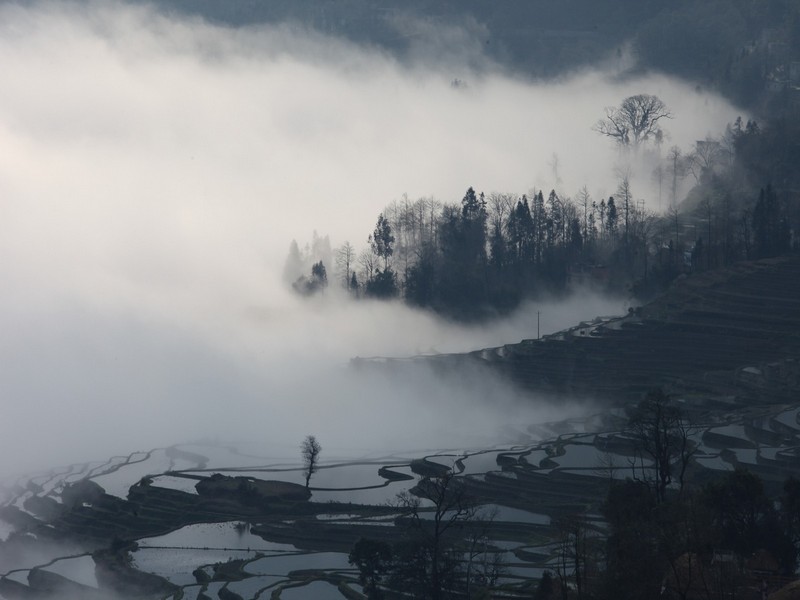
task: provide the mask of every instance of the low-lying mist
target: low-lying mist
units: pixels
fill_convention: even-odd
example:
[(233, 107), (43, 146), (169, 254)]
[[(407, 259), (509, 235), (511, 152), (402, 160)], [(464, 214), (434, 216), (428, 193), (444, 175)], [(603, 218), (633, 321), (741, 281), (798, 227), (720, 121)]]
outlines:
[(564, 328), (580, 317), (624, 312), (625, 301), (594, 296), (577, 296), (566, 302), (529, 305), (492, 326), (469, 327), (448, 323), (400, 304), (371, 301), (351, 302), (330, 296), (308, 300), (292, 299), (280, 308), (244, 307), (240, 303), (212, 313), (163, 316), (150, 311), (88, 309), (77, 305), (5, 315), (1, 373), (4, 402), (1, 473), (93, 459), (192, 440), (253, 443), (282, 457), (295, 455), (300, 440), (309, 432), (319, 437), (326, 449), (325, 458), (371, 456), (425, 449), (480, 447), (523, 440), (524, 425), (574, 414), (583, 407), (551, 405), (485, 373), (473, 372), (443, 376), (419, 366), (408, 379), (380, 369), (353, 369), (349, 364), (350, 357), (401, 356), (471, 350), (536, 337), (538, 310), (542, 335)]
[[(0, 103), (0, 378), (3, 411), (0, 438), (0, 475), (193, 439), (258, 440), (295, 447), (306, 433), (316, 434), (330, 455), (493, 442), (495, 428), (518, 419), (521, 410), (529, 420), (556, 415), (498, 381), (443, 381), (424, 373), (408, 385), (347, 369), (349, 358), (468, 350), (535, 337), (538, 310), (543, 334), (595, 315), (624, 312), (625, 300), (589, 296), (525, 307), (507, 319), (485, 327), (459, 327), (395, 304), (296, 298), (282, 287), (280, 273), (291, 238), (306, 239), (313, 230), (362, 247), (383, 205), (405, 194), (458, 202), (469, 185), (486, 192), (557, 188), (570, 196), (585, 184), (597, 199), (614, 192), (615, 150), (591, 128), (607, 107), (634, 93), (657, 93), (673, 111), (668, 142), (684, 146), (721, 129), (738, 114), (725, 101), (663, 76), (619, 77), (613, 72), (585, 72), (550, 83), (531, 83), (506, 74), (474, 73), (452, 59), (415, 53), (413, 63), (293, 27), (226, 29), (195, 21), (178, 22), (154, 12), (114, 3), (80, 4), (39, 2), (28, 6), (0, 5), (0, 65), (4, 83)], [(642, 173), (640, 195), (649, 190), (649, 173)]]

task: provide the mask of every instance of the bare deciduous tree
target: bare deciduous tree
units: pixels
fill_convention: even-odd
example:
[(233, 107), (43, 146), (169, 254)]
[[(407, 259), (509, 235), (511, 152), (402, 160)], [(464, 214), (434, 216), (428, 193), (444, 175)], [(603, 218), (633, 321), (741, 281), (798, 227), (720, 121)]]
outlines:
[(671, 205), (677, 204), (678, 187), (680, 182), (686, 175), (686, 163), (679, 146), (672, 146), (667, 153), (667, 172), (671, 179)]
[(301, 446), (301, 450), (304, 466), (303, 472), (305, 476), (306, 486), (308, 489), (310, 482), (310, 478), (319, 469), (319, 457), (322, 447), (313, 435), (309, 435), (304, 440)]
[(578, 192), (576, 199), (579, 207), (583, 209), (582, 226), (582, 234), (585, 240), (589, 238), (589, 214), (592, 204), (592, 200), (587, 186), (585, 184)]
[(373, 280), (375, 272), (377, 268), (377, 258), (370, 249), (363, 249), (358, 257), (358, 263), (361, 268), (359, 275), (362, 285)]
[(658, 208), (660, 212), (662, 203), (663, 186), (665, 174), (665, 169), (663, 164), (659, 163), (653, 170), (651, 173), (651, 180), (657, 184), (658, 194)]
[(631, 419), (629, 425), (637, 444), (640, 459), (649, 459), (653, 463), (649, 466), (642, 460), (640, 466), (644, 481), (654, 489), (656, 501), (661, 504), (666, 499), (666, 491), (676, 474), (681, 491), (683, 488), (685, 473), (696, 447), (691, 440), (692, 429), (686, 421), (680, 409), (673, 405), (666, 394), (660, 389), (655, 389), (641, 402)]
[(558, 532), (558, 562), (555, 570), (559, 580), (562, 598), (566, 600), (569, 596), (570, 583), (574, 583), (577, 599), (581, 600), (586, 593), (587, 566), (589, 562), (588, 539), (588, 527), (584, 520), (576, 515), (570, 515), (558, 519), (555, 524)]
[(630, 228), (631, 214), (633, 210), (633, 194), (630, 181), (631, 177), (630, 169), (626, 167), (621, 167), (616, 169), (616, 174), (618, 179), (617, 196), (617, 210), (621, 209), (623, 214), (625, 254), (627, 260), (630, 260), (630, 250), (629, 246), (630, 242), (629, 236)]
[(597, 132), (613, 139), (618, 146), (625, 148), (631, 147), (636, 148), (651, 139), (657, 139), (663, 135), (659, 122), (663, 119), (669, 119), (673, 116), (661, 99), (656, 96), (648, 94), (638, 94), (624, 99), (619, 107), (609, 107), (605, 109), (606, 117), (598, 121), (593, 128)]
[(336, 254), (336, 263), (340, 280), (345, 290), (349, 287), (351, 279), (351, 275), (356, 258), (355, 248), (347, 240), (342, 246), (337, 249)]
[[(407, 492), (398, 495), (398, 504), (412, 519), (427, 557), (427, 586), (431, 600), (438, 600), (444, 597), (445, 591), (452, 582), (459, 561), (453, 561), (452, 550), (455, 532), (475, 520), (477, 513), (477, 505), (467, 493), (462, 483), (451, 470), (441, 475), (423, 478), (413, 489), (413, 496)], [(430, 509), (421, 508), (420, 498), (432, 504)], [(423, 517), (423, 510), (429, 518)]]
[(514, 210), (516, 203), (516, 198), (513, 194), (505, 193), (492, 193), (488, 196), (489, 216), (489, 222), (492, 230), (497, 229), (503, 231), (506, 226), (508, 217)]
[(694, 151), (688, 156), (687, 165), (688, 170), (698, 183), (704, 178), (708, 177), (715, 169), (720, 162), (725, 158), (723, 149), (719, 141), (707, 137), (706, 140), (698, 140), (695, 144)]

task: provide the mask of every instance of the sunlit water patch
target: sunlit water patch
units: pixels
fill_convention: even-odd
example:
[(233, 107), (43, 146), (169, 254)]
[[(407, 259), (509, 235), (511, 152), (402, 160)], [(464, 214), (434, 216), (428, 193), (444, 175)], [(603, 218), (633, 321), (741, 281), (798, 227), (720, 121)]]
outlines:
[(11, 504), (20, 510), (27, 513), (33, 515), (29, 511), (25, 509), (24, 504), (25, 500), (33, 496), (33, 493), (29, 491), (25, 491), (17, 496)]
[(513, 522), (542, 525), (550, 525), (550, 517), (546, 515), (527, 511), (495, 504), (490, 504), (482, 507), (481, 514), (492, 516), (494, 521)]
[(188, 525), (167, 534), (154, 537), (144, 538), (139, 541), (140, 547), (198, 548), (213, 548), (247, 550), (280, 551), (296, 551), (294, 545), (268, 542), (250, 532), (247, 524), (240, 522), (224, 522), (222, 523), (204, 523)]
[(182, 600), (197, 600), (198, 597), (203, 586), (199, 585), (184, 586), (182, 589)]
[[(579, 476), (593, 477), (597, 479), (606, 479), (623, 480), (631, 478), (632, 474), (632, 470), (630, 466), (616, 465), (610, 468), (586, 469), (559, 469), (560, 474), (561, 473)], [(636, 466), (636, 472), (637, 476), (641, 476), (642, 471), (640, 466)], [(645, 469), (645, 473), (651, 474), (651, 469)]]
[(196, 485), (200, 480), (189, 478), (165, 475), (161, 475), (153, 478), (152, 486), (170, 489), (192, 494), (197, 494)]
[(778, 452), (782, 450), (782, 447), (760, 447), (760, 451), (762, 458), (770, 460), (775, 460)]
[(67, 578), (77, 583), (87, 586), (97, 588), (98, 584), (96, 576), (96, 566), (95, 562), (90, 555), (61, 559), (42, 569), (52, 572)]
[(344, 553), (328, 552), (320, 552), (316, 553), (301, 553), (292, 555), (272, 556), (262, 558), (248, 564), (244, 570), (255, 575), (280, 575), (291, 571), (304, 570), (354, 570), (348, 561), (348, 555)]
[[(232, 559), (245, 559), (255, 557), (256, 553), (244, 550), (205, 548), (178, 549), (172, 548), (154, 548), (142, 547), (133, 553), (133, 566), (142, 571), (158, 575), (177, 585), (187, 585), (197, 582), (192, 572), (202, 565), (227, 562)], [(207, 543), (215, 543), (212, 538)]]
[(564, 451), (564, 455), (555, 456), (551, 457), (559, 466), (567, 468), (584, 468), (591, 469), (607, 467), (609, 460), (608, 453), (597, 449), (595, 446), (586, 444), (565, 444), (563, 447)]
[(467, 455), (460, 460), (464, 466), (464, 470), (460, 473), (463, 475), (480, 474), (501, 469), (497, 462), (497, 457), (500, 451), (490, 451)]
[(378, 474), (382, 464), (343, 464), (320, 469), (312, 478), (312, 487), (319, 488), (332, 488), (339, 489), (363, 487), (383, 484), (387, 481)]
[(262, 576), (253, 576), (240, 581), (230, 583), (227, 589), (238, 594), (244, 598), (254, 598), (259, 591), (266, 588), (272, 587), (281, 582), (286, 581), (286, 577), (280, 576), (275, 576), (266, 575)]
[(220, 474), (231, 477), (236, 477), (249, 478), (270, 481), (279, 481), (292, 483), (305, 486), (305, 477), (299, 467), (293, 468), (271, 468), (255, 469), (250, 467), (246, 468), (235, 468), (213, 469), (210, 471), (195, 471), (197, 470), (186, 471), (184, 474), (203, 477), (208, 477), (214, 474)]
[[(384, 467), (386, 473), (388, 474), (391, 478), (392, 474), (397, 475), (402, 475), (409, 479), (409, 480), (418, 478), (418, 475), (411, 469), (410, 465), (400, 465), (393, 463), (394, 464), (389, 464)], [(386, 479), (383, 476), (382, 479)]]
[(754, 449), (733, 449), (732, 452), (734, 452), (739, 463), (755, 466), (758, 464), (757, 458), (758, 454), (758, 450)]
[(519, 462), (523, 464), (527, 464), (532, 466), (538, 468), (542, 460), (549, 458), (549, 455), (546, 450), (542, 449), (537, 449), (523, 454), (518, 457)]
[(384, 505), (396, 503), (398, 493), (407, 491), (416, 484), (416, 481), (400, 481), (387, 484), (380, 487), (369, 489), (360, 489), (345, 491), (324, 491), (312, 490), (312, 500), (316, 502), (326, 502), (330, 501), (339, 502), (350, 502), (359, 504), (380, 505)]
[[(509, 576), (513, 576), (517, 578), (528, 580), (529, 579), (537, 579), (541, 578), (546, 568), (530, 565), (510, 565), (505, 568), (505, 574)], [(507, 581), (513, 581), (510, 577)]]
[(798, 422), (798, 414), (800, 411), (800, 409), (796, 408), (788, 411), (783, 412), (779, 414), (774, 417), (776, 421), (793, 429), (800, 430), (800, 425)]
[(123, 498), (127, 498), (129, 488), (145, 476), (161, 474), (172, 469), (176, 469), (194, 467), (194, 463), (174, 459), (167, 456), (164, 450), (153, 450), (150, 457), (140, 461), (123, 465), (118, 469), (112, 472), (92, 478), (94, 482), (101, 486), (109, 494)]
[(695, 461), (702, 466), (709, 469), (727, 471), (735, 469), (731, 464), (725, 461), (719, 456), (710, 456), (708, 457), (696, 457)]
[(736, 424), (730, 424), (725, 426), (712, 428), (707, 429), (702, 437), (703, 449), (708, 448), (714, 453), (725, 449), (748, 448), (754, 448), (756, 445), (748, 436), (744, 426)]
[(219, 592), (225, 584), (225, 582), (212, 582), (208, 584), (207, 588), (204, 593), (207, 596), (214, 599), (219, 598)]
[(318, 600), (342, 600), (343, 596), (334, 585), (321, 581), (316, 581), (300, 587), (287, 588), (282, 591), (280, 596), (281, 600), (307, 600), (311, 598)]
[(22, 570), (18, 571), (15, 571), (4, 576), (6, 579), (27, 585), (28, 583), (28, 578), (29, 570)]

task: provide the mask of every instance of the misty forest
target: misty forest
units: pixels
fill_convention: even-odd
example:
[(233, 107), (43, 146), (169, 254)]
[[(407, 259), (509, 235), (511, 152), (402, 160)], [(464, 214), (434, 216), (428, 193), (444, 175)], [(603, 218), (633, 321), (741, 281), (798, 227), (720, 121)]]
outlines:
[(378, 0), (0, 0), (0, 332), (0, 600), (336, 600), (649, 600), (800, 599), (800, 3), (794, 0), (530, 0), (441, 2)]

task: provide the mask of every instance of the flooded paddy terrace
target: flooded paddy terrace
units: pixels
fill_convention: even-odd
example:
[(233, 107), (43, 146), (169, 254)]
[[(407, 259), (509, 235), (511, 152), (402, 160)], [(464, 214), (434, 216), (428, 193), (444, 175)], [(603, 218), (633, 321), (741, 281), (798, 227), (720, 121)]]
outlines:
[[(348, 552), (361, 536), (392, 541), (402, 536), (397, 494), (412, 491), (420, 478), (452, 470), (489, 519), (485, 543), (505, 564), (503, 583), (509, 595), (524, 594), (555, 558), (558, 520), (565, 516), (597, 514), (609, 480), (645, 474), (649, 465), (636, 458), (633, 440), (618, 426), (623, 420), (620, 414), (530, 426), (530, 443), (485, 449), (459, 449), (418, 456), (323, 460), (306, 493), (299, 456), (274, 460), (229, 446), (191, 444), (155, 449), (85, 465), (74, 465), (9, 481), (2, 490), (0, 555), (6, 568), (0, 580), (0, 597), (15, 597), (54, 581), (83, 590), (103, 590), (108, 581), (96, 575), (101, 550), (117, 539), (129, 540), (130, 569), (161, 581), (161, 598), (303, 598), (356, 598), (359, 592), (357, 572), (348, 562)], [(701, 481), (715, 472), (744, 466), (775, 484), (798, 470), (797, 452), (800, 447), (800, 423), (795, 405), (737, 406), (692, 428), (695, 449), (689, 476)], [(197, 484), (217, 478), (230, 487), (263, 482), (262, 489), (276, 492), (265, 504), (249, 504), (226, 492), (211, 492)], [(602, 527), (602, 519), (595, 517), (591, 527)]]

